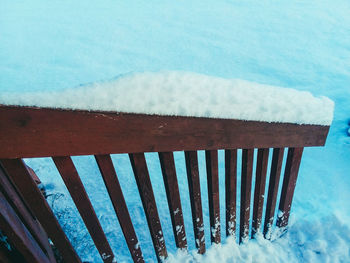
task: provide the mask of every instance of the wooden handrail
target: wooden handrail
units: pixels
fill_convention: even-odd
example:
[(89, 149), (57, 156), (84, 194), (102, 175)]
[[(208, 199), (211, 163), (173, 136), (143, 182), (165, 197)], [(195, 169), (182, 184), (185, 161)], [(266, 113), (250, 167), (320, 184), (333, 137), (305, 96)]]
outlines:
[(23, 158), (38, 157), (108, 154), (113, 153), (160, 152), (198, 150), (270, 148), (291, 147), (323, 146), (327, 137), (329, 126), (311, 125), (303, 125), (284, 123), (273, 123), (224, 119), (166, 116), (105, 112), (74, 111), (70, 110), (8, 106), (0, 106), (0, 158)]

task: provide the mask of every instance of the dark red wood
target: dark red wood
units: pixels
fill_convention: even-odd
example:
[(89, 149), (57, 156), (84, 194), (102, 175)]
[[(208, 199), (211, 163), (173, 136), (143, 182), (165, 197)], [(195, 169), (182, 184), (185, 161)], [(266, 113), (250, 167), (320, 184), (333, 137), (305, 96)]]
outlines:
[(126, 241), (130, 252), (134, 262), (144, 262), (144, 261), (141, 249), (138, 243), (139, 242), (134, 229), (127, 206), (117, 176), (110, 155), (96, 155), (95, 158), (101, 173), (108, 192), (121, 227)]
[(22, 223), (11, 206), (7, 201), (4, 195), (0, 191), (0, 228), (2, 232), (6, 235), (10, 242), (23, 256), (28, 262), (39, 263), (50, 263), (48, 258), (35, 240), (27, 229)]
[(54, 157), (52, 158), (73, 200), (84, 222), (86, 227), (89, 232), (100, 255), (103, 261), (103, 262), (110, 263), (115, 261), (114, 255), (105, 235), (97, 217), (87, 194), (79, 176), (73, 163), (70, 157), (65, 156), (63, 157)]
[(176, 172), (173, 154), (172, 152), (160, 152), (159, 155), (160, 162), (166, 191), (169, 208), (173, 229), (176, 245), (178, 248), (185, 249), (187, 248), (187, 243), (184, 223), (181, 203)]
[(250, 210), (251, 193), (252, 177), (253, 165), (254, 149), (243, 149), (242, 158), (241, 186), (241, 193), (240, 216), (240, 227), (239, 242), (241, 243), (245, 241), (245, 240), (249, 238), (249, 232)]
[(268, 162), (269, 151), (268, 147), (264, 149), (258, 149), (257, 161), (256, 172), (255, 184), (254, 199), (253, 211), (252, 230), (252, 239), (255, 235), (260, 229), (261, 224), (262, 220), (262, 217), (264, 201), (266, 178)]
[(7, 176), (6, 176), (0, 164), (0, 189), (14, 210), (21, 221), (28, 230), (45, 254), (47, 254), (51, 262), (56, 262), (52, 249), (49, 243), (48, 238), (45, 232), (42, 228), (40, 224), (34, 216), (29, 212), (28, 208), (23, 199)]
[(198, 167), (198, 159), (196, 151), (185, 151), (185, 155), (187, 175), (189, 188), (190, 199), (192, 215), (192, 218), (194, 230), (195, 244), (199, 254), (204, 254), (206, 249), (205, 244), (204, 227), (203, 218), (201, 198), (200, 181)]
[(158, 261), (160, 262), (168, 256), (161, 225), (159, 217), (155, 199), (152, 186), (150, 179), (146, 161), (143, 153), (131, 153), (129, 155), (131, 163), (142, 202), (151, 235), (152, 240)]
[(277, 219), (277, 227), (286, 227), (288, 224), (289, 216), (291, 207), (298, 174), (301, 159), (303, 151), (303, 148), (289, 148), (287, 158), (281, 194), (279, 206), (279, 210), (280, 212)]
[(266, 208), (264, 226), (264, 231), (263, 231), (265, 238), (268, 238), (268, 234), (273, 224), (275, 210), (277, 198), (279, 184), (282, 165), (284, 152), (284, 148), (276, 148), (272, 150), (274, 151), (273, 152), (270, 175), (268, 190), (268, 195), (267, 197)]
[(231, 150), (225, 150), (225, 193), (226, 215), (226, 236), (231, 236), (229, 235), (235, 236), (236, 226), (236, 206), (237, 184), (237, 149)]
[(220, 210), (219, 193), (218, 170), (218, 154), (217, 150), (208, 150), (205, 152), (206, 158), (207, 182), (208, 188), (209, 212), (210, 220), (211, 238), (211, 242), (217, 244), (221, 242), (220, 219)]
[(79, 258), (58, 222), (47, 202), (31, 176), (24, 163), (21, 159), (1, 159), (0, 162), (14, 184), (26, 202), (30, 210), (40, 222), (45, 231), (56, 247), (65, 261), (72, 263), (81, 263)]
[(159, 152), (193, 150), (208, 150), (242, 148), (302, 147), (311, 146), (320, 146), (324, 145), (328, 132), (329, 126), (274, 123), (220, 119), (132, 114), (105, 112), (74, 111), (68, 110), (7, 106), (0, 106), (0, 158), (15, 158), (75, 155), (88, 155), (139, 152)]

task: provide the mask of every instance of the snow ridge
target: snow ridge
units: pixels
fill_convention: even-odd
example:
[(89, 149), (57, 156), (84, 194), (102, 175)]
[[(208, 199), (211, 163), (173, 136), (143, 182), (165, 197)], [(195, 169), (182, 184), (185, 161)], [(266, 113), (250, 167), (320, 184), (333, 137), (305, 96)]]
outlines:
[(304, 124), (330, 125), (333, 118), (334, 103), (326, 97), (314, 97), (310, 92), (259, 84), (243, 80), (214, 77), (195, 73), (171, 71), (136, 73), (121, 76), (111, 81), (100, 82), (61, 91), (57, 91), (17, 93), (0, 93), (0, 103), (7, 105), (16, 105), (91, 110), (96, 110), (151, 114), (216, 118)]

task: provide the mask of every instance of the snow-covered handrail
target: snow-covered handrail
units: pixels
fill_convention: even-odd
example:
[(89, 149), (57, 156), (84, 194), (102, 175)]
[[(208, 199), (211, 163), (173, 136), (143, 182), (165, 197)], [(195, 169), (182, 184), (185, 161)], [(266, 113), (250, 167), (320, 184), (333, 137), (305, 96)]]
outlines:
[[(240, 222), (239, 236), (241, 242), (251, 237), (261, 228), (267, 238), (274, 219), (281, 169), (284, 161), (285, 167), (276, 226), (283, 227), (287, 225), (300, 163), (304, 147), (325, 145), (333, 112), (333, 103), (325, 98), (317, 98), (295, 91), (280, 91), (284, 96), (273, 94), (279, 90), (269, 87), (264, 94), (277, 97), (272, 103), (256, 105), (254, 114), (250, 111), (252, 100), (244, 100), (248, 93), (245, 82), (237, 82), (245, 96), (235, 97), (227, 92), (234, 82), (218, 80), (225, 88), (217, 92), (224, 92), (229, 100), (245, 101), (241, 109), (225, 105), (226, 96), (213, 98), (204, 93), (203, 98), (192, 100), (187, 95), (188, 111), (180, 105), (171, 104), (173, 95), (169, 94), (158, 104), (145, 97), (145, 103), (139, 100), (133, 107), (132, 113), (125, 113), (129, 106), (118, 99), (117, 108), (110, 106), (108, 97), (98, 101), (95, 107), (89, 96), (75, 106), (68, 100), (73, 94), (69, 92), (59, 98), (56, 94), (33, 97), (28, 102), (23, 96), (7, 98), (5, 105), (0, 105), (0, 178), (2, 182), (10, 180), (23, 198), (32, 215), (38, 220), (49, 237), (67, 262), (81, 262), (62, 230), (45, 199), (39, 190), (22, 158), (52, 157), (55, 164), (104, 262), (115, 262), (116, 260), (70, 156), (77, 155), (94, 155), (110, 197), (134, 262), (144, 262), (141, 250), (110, 155), (117, 153), (128, 153), (145, 212), (155, 251), (158, 261), (168, 256), (144, 152), (158, 152), (164, 181), (175, 240), (177, 248), (187, 248), (187, 243), (173, 154), (174, 151), (184, 151), (189, 188), (195, 239), (199, 253), (205, 253), (204, 227), (197, 155), (197, 150), (205, 150), (208, 188), (211, 236), (211, 243), (221, 243), (218, 171), (218, 149), (225, 149), (225, 167), (226, 235), (235, 235), (236, 223)], [(54, 262), (52, 258), (42, 259), (42, 255), (51, 255), (50, 249), (33, 239), (26, 247), (40, 248), (25, 257), (31, 260), (35, 259), (39, 262)], [(129, 84), (147, 83), (155, 85), (155, 80), (144, 74), (129, 79)], [(241, 176), (240, 218), (236, 219), (237, 176)], [(250, 230), (250, 214), (253, 166), (256, 170), (253, 205), (252, 229)], [(8, 207), (14, 204), (5, 198), (12, 193), (13, 189), (2, 185), (0, 198), (4, 197)], [(17, 235), (13, 242), (30, 239), (10, 228), (6, 228), (10, 236)], [(202, 86), (210, 84), (208, 78), (201, 84), (202, 75), (189, 75), (186, 80), (199, 82)], [(237, 172), (237, 152), (242, 150), (242, 173)], [(99, 86), (94, 84), (87, 89), (98, 97)], [(168, 103), (170, 111), (165, 107), (160, 113), (157, 107), (164, 104), (164, 99)], [(174, 73), (167, 73), (167, 80), (181, 77)], [(0, 217), (17, 212), (0, 210)], [(268, 186), (266, 206), (264, 207), (265, 186), (266, 182)], [(119, 91), (123, 90), (124, 77), (117, 85)], [(205, 104), (212, 102), (213, 111), (208, 111)], [(146, 111), (141, 108), (154, 105), (154, 110)], [(270, 169), (269, 183), (265, 180), (269, 165)], [(265, 210), (265, 220), (262, 226), (262, 211)], [(200, 92), (193, 90), (193, 96), (198, 96)], [(272, 147), (272, 159), (270, 163), (269, 152)], [(256, 163), (253, 156), (256, 148), (257, 152)], [(287, 158), (282, 158), (287, 147)], [(187, 92), (185, 83), (181, 92)], [(140, 87), (138, 96), (144, 96)], [(34, 230), (29, 227), (26, 236)], [(26, 218), (20, 216), (27, 227)], [(295, 101), (305, 99), (300, 105)], [(22, 106), (8, 105), (16, 102)], [(129, 102), (135, 94), (130, 93)], [(103, 88), (115, 85), (108, 83)], [(73, 96), (84, 94), (79, 91)], [(4, 102), (0, 94), (0, 103)], [(220, 106), (220, 100), (225, 107)], [(173, 110), (178, 106), (178, 112)]]

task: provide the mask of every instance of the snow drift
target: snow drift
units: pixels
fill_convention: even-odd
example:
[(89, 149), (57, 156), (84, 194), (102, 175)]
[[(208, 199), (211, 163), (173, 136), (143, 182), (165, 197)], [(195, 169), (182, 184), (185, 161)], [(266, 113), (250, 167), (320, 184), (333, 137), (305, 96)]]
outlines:
[(120, 76), (114, 80), (91, 84), (61, 91), (44, 92), (10, 93), (0, 94), (0, 103), (10, 105), (34, 106), (89, 110), (96, 110), (151, 114), (234, 119), (244, 120), (306, 124), (330, 125), (333, 118), (334, 103), (326, 97), (314, 97), (310, 92), (259, 84), (247, 81), (235, 79), (226, 79), (193, 73), (168, 71), (156, 73), (137, 73)]

